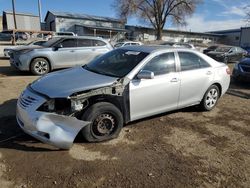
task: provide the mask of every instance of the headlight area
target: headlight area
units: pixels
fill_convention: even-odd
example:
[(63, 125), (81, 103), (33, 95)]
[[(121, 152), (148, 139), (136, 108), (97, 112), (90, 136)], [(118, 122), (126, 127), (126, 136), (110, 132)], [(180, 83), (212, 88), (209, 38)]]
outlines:
[(85, 108), (88, 104), (88, 102), (87, 100), (83, 101), (76, 101), (65, 98), (54, 98), (56, 99), (51, 99), (47, 101), (38, 108), (37, 111), (47, 112), (54, 113), (61, 115), (64, 115), (71, 116)]

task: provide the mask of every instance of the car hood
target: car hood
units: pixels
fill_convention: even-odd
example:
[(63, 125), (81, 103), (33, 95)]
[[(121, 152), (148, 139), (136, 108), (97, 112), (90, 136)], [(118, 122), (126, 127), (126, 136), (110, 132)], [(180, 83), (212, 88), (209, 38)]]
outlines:
[(240, 60), (240, 64), (250, 65), (250, 57), (245, 57), (247, 58), (244, 58)]
[(44, 48), (43, 46), (33, 45), (26, 45), (28, 46), (24, 45), (26, 46), (19, 46), (11, 49), (15, 51), (29, 50), (30, 48), (30, 50)]
[(40, 78), (34, 82), (30, 85), (32, 89), (39, 93), (43, 94), (51, 98), (64, 98), (69, 96), (74, 93), (102, 87), (111, 85), (119, 78), (111, 77), (91, 72), (81, 67), (76, 67), (74, 68), (66, 69), (61, 71), (53, 72), (55, 73), (50, 73)]
[(6, 50), (16, 50), (14, 51), (23, 50), (30, 49), (34, 49), (35, 46), (35, 49), (40, 47), (36, 45), (22, 45), (20, 46), (13, 46), (5, 48), (3, 49)]

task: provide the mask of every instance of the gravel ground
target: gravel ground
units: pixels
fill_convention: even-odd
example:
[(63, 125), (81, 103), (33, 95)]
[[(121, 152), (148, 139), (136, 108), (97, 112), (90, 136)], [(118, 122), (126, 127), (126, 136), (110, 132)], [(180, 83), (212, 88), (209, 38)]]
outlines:
[(42, 143), (23, 133), (17, 125), (15, 118), (15, 109), (17, 97), (27, 84), (37, 78), (26, 73), (21, 73), (10, 68), (7, 60), (0, 58), (0, 183), (1, 187), (104, 187), (249, 187), (250, 181), (250, 86), (242, 84), (238, 85), (232, 84), (228, 93), (221, 98), (216, 108), (210, 112), (200, 112), (194, 107), (160, 115), (131, 123), (124, 128), (118, 138), (104, 143), (86, 143), (79, 137), (73, 147), (68, 151), (59, 150)]

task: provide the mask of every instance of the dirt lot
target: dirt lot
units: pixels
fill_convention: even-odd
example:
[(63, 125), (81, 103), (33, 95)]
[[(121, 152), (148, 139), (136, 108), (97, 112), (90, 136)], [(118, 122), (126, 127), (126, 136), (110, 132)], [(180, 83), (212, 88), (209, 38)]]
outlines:
[(23, 133), (17, 125), (15, 118), (15, 109), (17, 97), (27, 84), (37, 78), (26, 73), (20, 73), (10, 68), (7, 60), (1, 59), (0, 64), (0, 181), (0, 187), (102, 187), (249, 187), (250, 181), (250, 86), (244, 85), (237, 86), (232, 84), (229, 93), (222, 97), (215, 109), (210, 112), (200, 112), (195, 108), (189, 108), (132, 123), (126, 126), (121, 133), (119, 138), (108, 142), (93, 144), (85, 143), (80, 137), (69, 151), (62, 151), (42, 143)]

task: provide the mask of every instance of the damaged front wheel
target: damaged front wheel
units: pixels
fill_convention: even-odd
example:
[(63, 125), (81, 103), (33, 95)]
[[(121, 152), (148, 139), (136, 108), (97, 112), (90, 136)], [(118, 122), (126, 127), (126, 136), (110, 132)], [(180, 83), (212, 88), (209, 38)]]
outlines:
[(120, 111), (117, 107), (110, 103), (106, 102), (100, 102), (95, 104), (94, 104), (87, 109), (82, 116), (82, 120), (92, 122), (91, 124), (83, 128), (82, 133), (85, 139), (90, 142), (98, 142), (108, 140), (114, 138), (116, 138), (119, 134), (123, 125), (123, 119), (122, 115)]

